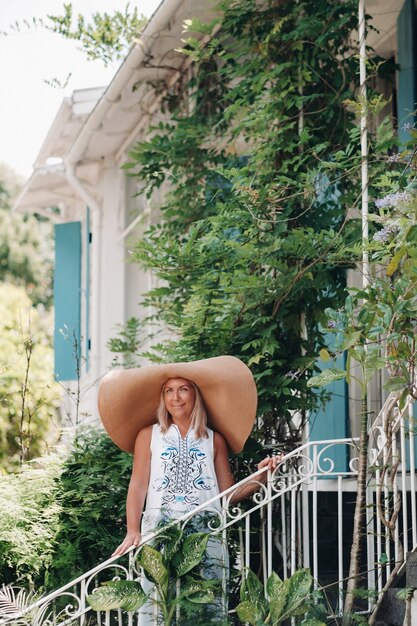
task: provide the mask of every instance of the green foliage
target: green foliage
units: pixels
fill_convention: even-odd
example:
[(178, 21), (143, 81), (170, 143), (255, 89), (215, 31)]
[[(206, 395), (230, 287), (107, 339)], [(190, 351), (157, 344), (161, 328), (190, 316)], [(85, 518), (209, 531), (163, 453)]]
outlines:
[(38, 589), (51, 590), (59, 587), (109, 557), (125, 532), (125, 499), (131, 472), (132, 457), (118, 449), (104, 433), (91, 430), (86, 430), (80, 433), (72, 448), (63, 459), (45, 457), (30, 464), (25, 464), (20, 472), (0, 477), (0, 560), (1, 582), (9, 583), (18, 580), (27, 586), (32, 584)]
[(414, 588), (410, 586), (407, 586), (402, 589), (400, 589), (396, 595), (397, 598), (407, 601), (411, 600), (413, 596), (414, 590), (415, 592)]
[[(112, 14), (105, 12), (101, 13), (97, 11), (92, 14), (89, 22), (82, 14), (74, 14), (73, 6), (70, 2), (63, 4), (63, 15), (49, 15), (45, 18), (39, 17), (34, 17), (30, 20), (17, 21), (9, 27), (11, 31), (20, 31), (24, 29), (42, 28), (58, 34), (66, 39), (78, 41), (88, 58), (92, 60), (101, 59), (106, 65), (115, 60), (122, 59), (126, 54), (129, 46), (137, 40), (141, 31), (146, 23), (146, 18), (139, 14), (136, 6), (131, 10), (127, 2), (123, 11), (117, 10)], [(2, 35), (8, 35), (4, 31)]]
[[(379, 184), (383, 190), (384, 197), (376, 201), (376, 208), (381, 210), (370, 213), (370, 221), (380, 227), (368, 244), (368, 253), (372, 264), (369, 277), (369, 284), (362, 288), (351, 288), (342, 309), (326, 309), (330, 331), (336, 334), (336, 354), (346, 350), (348, 355), (346, 371), (332, 369), (310, 379), (309, 386), (320, 386), (345, 375), (348, 380), (355, 378), (360, 384), (365, 395), (367, 385), (378, 370), (386, 368), (390, 375), (385, 385), (387, 392), (397, 392), (403, 401), (409, 394), (417, 398), (415, 383), (416, 353), (416, 330), (415, 321), (417, 308), (417, 194), (412, 185), (398, 191), (398, 165), (385, 173)], [(413, 178), (416, 165), (411, 158), (412, 153), (404, 152), (401, 159), (409, 159), (408, 174), (404, 179), (404, 188), (407, 178)], [(360, 375), (355, 377), (352, 373), (353, 362), (360, 366)]]
[[(320, 386), (344, 376), (348, 382), (355, 380), (360, 387), (362, 399), (357, 490), (349, 580), (350, 589), (345, 600), (345, 622), (351, 614), (360, 578), (360, 542), (354, 540), (363, 533), (366, 476), (369, 469), (367, 452), (369, 433), (367, 391), (369, 383), (380, 370), (385, 369), (390, 376), (384, 386), (386, 391), (396, 394), (401, 407), (409, 397), (417, 399), (416, 376), (417, 354), (416, 350), (417, 252), (417, 191), (415, 181), (417, 166), (415, 143), (417, 131), (412, 130), (412, 145), (400, 153), (381, 159), (374, 168), (373, 193), (380, 192), (383, 197), (376, 198), (368, 220), (377, 226), (371, 240), (362, 242), (370, 263), (362, 266), (367, 275), (362, 288), (350, 288), (343, 307), (337, 310), (330, 308), (326, 310), (329, 329), (336, 334), (335, 356), (343, 351), (347, 353), (346, 371), (328, 370), (327, 376), (320, 375), (310, 379), (310, 386)], [(392, 438), (393, 418), (396, 407), (394, 402), (391, 409), (383, 417), (383, 427), (386, 438), (384, 446), (388, 459), (393, 452)], [(398, 528), (396, 516), (389, 513), (389, 507), (385, 506), (377, 512), (385, 522), (388, 518), (393, 537)], [(389, 481), (395, 481), (398, 465), (394, 464), (389, 470)]]
[(6, 281), (25, 288), (27, 293), (35, 305), (42, 304), (50, 308), (52, 301), (52, 269), (53, 243), (50, 223), (32, 215), (11, 214), (11, 206), (21, 189), (23, 182), (15, 172), (3, 164), (0, 164), (0, 281)]
[(51, 565), (57, 548), (56, 537), (59, 528), (61, 508), (57, 498), (58, 483), (62, 462), (57, 456), (50, 456), (25, 464), (19, 473), (0, 476), (0, 583), (8, 583), (18, 579), (28, 585), (38, 582)]
[(42, 304), (50, 309), (52, 302), (52, 241), (50, 224), (40, 222), (33, 216), (24, 216), (16, 214), (11, 214), (9, 210), (0, 208), (0, 280), (24, 287), (34, 305)]
[[(324, 308), (341, 306), (345, 296), (345, 272), (360, 256), (361, 231), (355, 219), (346, 220), (347, 210), (356, 206), (360, 195), (360, 143), (354, 115), (344, 102), (354, 100), (358, 53), (351, 37), (357, 22), (356, 2), (266, 3), (261, 6), (253, 0), (223, 3), (219, 31), (206, 47), (193, 35), (211, 32), (215, 24), (203, 25), (197, 20), (188, 19), (185, 51), (196, 64), (191, 80), (167, 92), (163, 103), (171, 118), (152, 129), (150, 138), (135, 145), (125, 166), (127, 173), (138, 178), (149, 198), (166, 180), (171, 191), (163, 196), (161, 222), (152, 225), (135, 249), (133, 258), (159, 278), (159, 285), (145, 296), (144, 305), (153, 307), (153, 325), (169, 329), (175, 339), (156, 341), (144, 356), (154, 361), (199, 359), (222, 353), (237, 355), (251, 367), (258, 385), (261, 428), (254, 435), (265, 441), (298, 441), (301, 431), (291, 420), (294, 413), (303, 416), (317, 405), (319, 397), (306, 386), (325, 339), (323, 334)], [(387, 133), (370, 139), (373, 151), (385, 150), (393, 137)], [(312, 29), (321, 35), (311, 41)]]
[(248, 623), (252, 626), (262, 626), (267, 623), (273, 626), (278, 626), (285, 621), (301, 615), (305, 617), (302, 623), (312, 626), (324, 626), (324, 621), (318, 617), (319, 609), (316, 596), (311, 592), (312, 580), (309, 570), (298, 570), (289, 578), (283, 581), (279, 577), (274, 571), (266, 582), (267, 600), (262, 583), (250, 569), (240, 589), (241, 601), (235, 610), (241, 622)]
[[(155, 585), (158, 597), (149, 601), (156, 602), (164, 626), (170, 626), (175, 623), (177, 610), (181, 610), (181, 624), (200, 623), (205, 614), (200, 606), (212, 603), (219, 594), (222, 581), (208, 578), (201, 567), (204, 563), (209, 534), (204, 532), (194, 532), (190, 534), (176, 526), (170, 526), (162, 531), (157, 538), (155, 547), (147, 544), (141, 547), (136, 557), (147, 579)], [(87, 600), (94, 610), (104, 610), (112, 608), (121, 608), (127, 610), (135, 610), (144, 604), (148, 598), (145, 594), (139, 582), (133, 581), (111, 581), (88, 596)], [(199, 621), (192, 621), (192, 616)]]
[(42, 317), (39, 309), (33, 307), (23, 288), (0, 282), (0, 460), (3, 471), (16, 469), (21, 461), (36, 457), (45, 452), (51, 444), (55, 442), (59, 434), (57, 423), (59, 398), (59, 389), (53, 379), (53, 356), (50, 333), (51, 319), (50, 313), (44, 312)]
[(93, 610), (99, 611), (109, 610), (119, 608), (128, 611), (136, 611), (146, 602), (147, 597), (139, 583), (135, 581), (125, 580), (119, 580), (115, 581), (109, 581), (105, 583), (86, 598)]
[(125, 325), (119, 325), (118, 328), (119, 334), (115, 338), (111, 338), (108, 343), (109, 349), (116, 355), (112, 362), (114, 366), (119, 365), (119, 356), (120, 354), (124, 367), (134, 367), (136, 363), (135, 355), (142, 346), (143, 342), (140, 337), (143, 330), (144, 324), (142, 320), (133, 317), (128, 319)]
[(57, 548), (51, 568), (46, 574), (45, 584), (50, 589), (56, 588), (95, 566), (99, 562), (107, 559), (118, 544), (125, 531), (125, 499), (131, 472), (132, 456), (119, 450), (104, 432), (85, 430), (79, 436), (64, 463), (57, 488), (57, 500), (61, 509), (58, 530), (55, 537)]
[(188, 573), (200, 563), (205, 553), (209, 536), (207, 533), (193, 533), (185, 538), (182, 544), (182, 550), (177, 552), (173, 557), (173, 567), (178, 578)]

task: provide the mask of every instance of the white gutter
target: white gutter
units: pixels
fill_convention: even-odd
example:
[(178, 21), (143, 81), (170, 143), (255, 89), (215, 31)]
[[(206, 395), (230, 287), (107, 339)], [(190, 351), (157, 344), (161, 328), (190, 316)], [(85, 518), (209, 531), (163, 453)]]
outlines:
[(120, 100), (121, 93), (128, 84), (134, 73), (150, 52), (152, 41), (148, 42), (158, 37), (160, 33), (167, 25), (175, 13), (185, 0), (164, 0), (153, 15), (141, 35), (138, 43), (133, 46), (110, 84), (92, 112), (72, 145), (66, 158), (67, 162), (75, 164), (81, 159), (93, 135), (100, 127), (105, 117), (114, 104)]
[[(54, 174), (65, 176), (64, 166), (61, 162), (60, 164), (48, 165), (35, 169), (16, 199), (12, 208), (12, 212), (22, 213), (26, 212), (26, 209), (18, 208), (20, 203), (26, 195), (32, 186), (35, 180), (49, 174)], [(63, 220), (61, 215), (49, 212), (45, 209), (38, 207), (34, 212), (49, 218), (54, 223), (61, 223)]]

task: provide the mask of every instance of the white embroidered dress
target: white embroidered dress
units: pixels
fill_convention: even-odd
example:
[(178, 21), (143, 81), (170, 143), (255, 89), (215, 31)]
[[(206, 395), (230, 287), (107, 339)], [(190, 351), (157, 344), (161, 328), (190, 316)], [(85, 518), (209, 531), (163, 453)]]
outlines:
[[(149, 532), (162, 520), (177, 519), (219, 494), (219, 490), (214, 465), (214, 432), (207, 428), (208, 438), (198, 438), (193, 430), (189, 430), (186, 436), (182, 437), (177, 426), (172, 423), (166, 432), (162, 433), (159, 425), (153, 425), (150, 447), (151, 451), (151, 459), (150, 476), (145, 510), (142, 521), (142, 534)], [(208, 507), (213, 511), (220, 511), (220, 503)]]
[[(198, 438), (193, 430), (189, 430), (186, 437), (182, 438), (179, 429), (173, 423), (164, 434), (158, 425), (153, 425), (150, 445), (151, 455), (150, 477), (145, 509), (142, 520), (142, 535), (144, 536), (162, 522), (177, 519), (219, 494), (219, 490), (214, 465), (214, 432), (207, 428), (208, 438)], [(210, 538), (207, 548), (207, 569), (205, 573), (207, 578), (221, 578), (223, 570), (228, 567), (228, 556), (227, 549), (218, 538)], [(154, 626), (161, 623), (161, 617), (155, 603), (155, 593), (152, 600), (147, 602), (138, 612), (138, 626)], [(216, 515), (221, 513), (220, 502), (209, 505), (207, 510)], [(153, 585), (143, 576), (141, 582), (146, 593), (152, 592)], [(218, 617), (223, 608), (214, 604)], [(197, 530), (207, 530), (207, 528), (200, 528)], [(215, 623), (220, 623), (216, 617)]]

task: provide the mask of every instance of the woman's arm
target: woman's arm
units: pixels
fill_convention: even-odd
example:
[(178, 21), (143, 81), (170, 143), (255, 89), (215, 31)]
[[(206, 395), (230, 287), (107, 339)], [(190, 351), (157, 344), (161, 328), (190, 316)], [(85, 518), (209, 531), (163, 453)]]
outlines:
[(117, 547), (112, 556), (120, 555), (133, 545), (139, 545), (141, 538), (139, 527), (149, 482), (151, 453), (150, 448), (152, 429), (152, 425), (141, 430), (138, 434), (135, 442), (134, 455), (134, 460), (131, 478), (128, 490), (126, 505), (127, 529), (126, 535), (122, 543)]
[[(220, 433), (214, 432), (214, 459), (216, 475), (220, 492), (221, 492), (235, 484), (235, 480), (231, 470), (228, 458), (228, 450), (226, 442), (223, 436)], [(249, 482), (236, 490), (232, 495), (230, 502), (232, 504), (239, 502), (259, 490), (259, 483), (265, 483), (267, 478), (267, 470), (266, 470), (256, 478), (257, 483)], [(267, 468), (273, 471), (276, 467), (281, 455), (264, 458), (258, 465), (257, 469)]]

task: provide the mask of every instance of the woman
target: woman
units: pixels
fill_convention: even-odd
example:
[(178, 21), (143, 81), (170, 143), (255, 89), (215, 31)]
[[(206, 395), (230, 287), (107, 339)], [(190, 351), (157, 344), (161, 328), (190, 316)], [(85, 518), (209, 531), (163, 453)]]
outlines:
[[(137, 435), (134, 451), (134, 461), (127, 499), (127, 533), (123, 541), (114, 552), (113, 556), (122, 554), (133, 545), (138, 546), (142, 537), (138, 530), (146, 498), (147, 504), (142, 523), (142, 533), (152, 530), (162, 521), (179, 518), (231, 486), (235, 483), (229, 464), (227, 444), (223, 435), (208, 428), (205, 408), (197, 386), (189, 380), (182, 378), (170, 378), (163, 385), (158, 413), (158, 424), (145, 427)], [(256, 490), (256, 485), (249, 484), (239, 489), (231, 498), (232, 503), (237, 502), (250, 495)], [(264, 468), (275, 469), (279, 457), (269, 457), (258, 463), (258, 469)], [(266, 471), (259, 478), (263, 483), (266, 478)]]
[[(101, 418), (111, 437), (122, 449), (134, 452), (134, 461), (127, 499), (127, 534), (113, 555), (121, 555), (132, 546), (140, 545), (141, 536), (166, 521), (179, 518), (204, 504), (235, 483), (228, 460), (228, 447), (237, 453), (241, 450), (254, 424), (257, 398), (256, 387), (250, 370), (238, 359), (227, 355), (190, 363), (179, 363), (110, 372), (103, 380), (99, 394), (99, 406)], [(209, 563), (219, 563), (225, 555), (219, 541), (211, 540), (208, 545)], [(232, 495), (231, 502), (237, 502), (253, 493), (259, 485), (252, 483), (241, 488)], [(267, 468), (274, 470), (280, 457), (265, 458), (258, 465), (258, 469), (265, 468), (265, 472), (258, 478), (261, 483), (266, 480)], [(152, 624), (151, 609), (146, 605), (141, 610), (140, 624)], [(220, 500), (208, 506), (209, 511), (220, 514)]]

